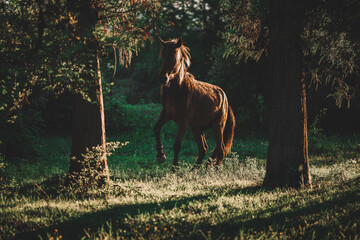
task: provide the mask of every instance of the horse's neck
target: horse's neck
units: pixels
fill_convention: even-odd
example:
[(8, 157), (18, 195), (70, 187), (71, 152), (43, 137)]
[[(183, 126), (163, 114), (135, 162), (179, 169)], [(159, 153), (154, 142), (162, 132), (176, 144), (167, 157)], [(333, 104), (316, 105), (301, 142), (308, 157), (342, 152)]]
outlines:
[(185, 75), (181, 81), (178, 74), (176, 74), (174, 78), (170, 81), (169, 86), (165, 86), (161, 85), (161, 96), (165, 96), (168, 98), (175, 98), (179, 97), (179, 93), (181, 95), (184, 91), (187, 92), (191, 84), (191, 82), (192, 80)]
[(187, 73), (187, 71), (185, 74), (181, 76), (179, 73), (175, 74), (174, 78), (170, 81), (169, 88), (169, 89), (173, 90), (177, 90), (182, 89), (188, 85), (190, 80), (186, 77)]

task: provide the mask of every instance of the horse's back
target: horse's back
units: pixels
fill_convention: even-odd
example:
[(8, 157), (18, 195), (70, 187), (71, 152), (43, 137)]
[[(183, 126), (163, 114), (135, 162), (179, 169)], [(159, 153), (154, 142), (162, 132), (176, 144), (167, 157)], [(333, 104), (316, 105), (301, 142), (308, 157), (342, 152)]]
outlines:
[(188, 103), (187, 109), (191, 116), (191, 125), (208, 125), (216, 119), (223, 117), (227, 112), (227, 108), (228, 104), (226, 95), (223, 90), (219, 87), (208, 83), (196, 80), (191, 80), (193, 81), (190, 88), (191, 93), (189, 95)]

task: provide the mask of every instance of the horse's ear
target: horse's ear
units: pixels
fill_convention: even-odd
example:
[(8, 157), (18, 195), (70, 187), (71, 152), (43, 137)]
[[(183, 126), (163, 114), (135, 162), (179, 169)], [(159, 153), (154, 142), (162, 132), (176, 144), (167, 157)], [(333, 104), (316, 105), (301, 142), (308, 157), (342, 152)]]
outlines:
[(160, 36), (159, 35), (159, 39), (162, 46), (166, 45), (165, 44), (165, 41), (162, 40)]
[(180, 37), (177, 42), (176, 44), (176, 48), (178, 48), (182, 46), (183, 42), (182, 38)]

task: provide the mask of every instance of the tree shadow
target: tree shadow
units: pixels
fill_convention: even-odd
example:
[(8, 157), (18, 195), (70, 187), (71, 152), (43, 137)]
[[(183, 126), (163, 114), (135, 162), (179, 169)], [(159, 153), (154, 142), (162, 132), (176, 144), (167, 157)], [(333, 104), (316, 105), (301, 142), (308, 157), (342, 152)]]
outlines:
[(224, 193), (224, 188), (218, 188), (213, 190), (212, 193), (180, 198), (178, 199), (167, 201), (157, 203), (157, 202), (148, 203), (132, 204), (116, 205), (96, 212), (86, 213), (79, 217), (75, 217), (65, 222), (47, 227), (41, 228), (35, 231), (29, 231), (20, 233), (15, 236), (15, 239), (38, 239), (39, 237), (46, 238), (46, 234), (52, 232), (56, 229), (62, 234), (63, 239), (80, 239), (84, 234), (84, 229), (91, 228), (92, 230), (97, 229), (106, 224), (106, 222), (116, 220), (120, 222), (123, 222), (125, 218), (133, 217), (140, 214), (158, 214), (164, 210), (170, 210), (179, 206), (186, 205), (194, 201), (198, 201), (203, 202), (214, 196), (214, 193), (218, 193), (222, 192), (226, 195), (248, 194), (250, 195), (260, 191), (264, 191), (264, 189), (259, 186), (250, 186), (250, 187), (230, 189)]
[[(221, 187), (212, 189), (211, 193), (187, 197), (183, 197), (169, 201), (133, 204), (116, 205), (100, 211), (83, 214), (82, 216), (69, 219), (68, 221), (39, 229), (35, 232), (23, 232), (15, 236), (15, 239), (38, 239), (39, 235), (46, 239), (46, 234), (53, 232), (55, 228), (61, 233), (64, 239), (80, 239), (84, 234), (84, 229), (91, 228), (92, 231), (106, 225), (106, 222), (116, 222), (116, 226), (123, 226), (125, 218), (131, 218), (141, 214), (159, 214), (163, 211), (186, 205), (194, 201), (205, 202), (214, 197), (214, 195), (219, 193), (226, 196), (247, 195), (251, 195), (272, 190), (258, 186), (251, 186), (243, 188), (232, 188), (228, 189)], [(198, 230), (205, 232), (210, 231), (215, 239), (225, 233), (226, 237), (234, 238), (238, 234), (240, 229), (248, 229), (252, 228), (260, 231), (266, 229), (270, 224), (273, 229), (289, 229), (303, 223), (304, 217), (311, 215), (321, 216), (321, 214), (335, 208), (358, 202), (358, 197), (360, 193), (360, 189), (350, 190), (350, 188), (345, 193), (327, 201), (311, 200), (303, 207), (297, 205), (293, 208), (280, 212), (279, 209), (286, 207), (290, 203), (286, 202), (282, 205), (277, 204), (273, 207), (242, 214), (215, 225), (212, 224), (205, 219), (196, 224), (197, 233), (190, 235), (189, 239), (197, 239), (201, 236)], [(183, 231), (190, 231), (195, 228), (184, 220), (183, 222), (178, 221), (173, 224), (174, 227)], [(316, 231), (319, 236), (326, 233), (330, 230), (331, 226), (316, 226)], [(350, 220), (356, 218), (354, 213), (349, 213), (342, 221)], [(359, 184), (360, 178), (359, 178), (347, 183), (348, 184)], [(254, 218), (249, 217), (250, 213)], [(317, 194), (316, 192), (311, 194)], [(276, 200), (281, 201), (281, 199)]]
[(182, 198), (175, 200), (157, 203), (126, 204), (122, 205), (116, 205), (101, 211), (94, 212), (83, 214), (82, 216), (73, 218), (66, 222), (48, 227), (40, 229), (35, 232), (27, 232), (16, 235), (15, 239), (35, 239), (39, 236), (46, 237), (46, 233), (53, 232), (56, 228), (61, 233), (64, 239), (80, 239), (84, 234), (83, 229), (87, 228), (96, 229), (102, 226), (108, 221), (114, 220), (118, 220), (122, 221), (126, 218), (134, 216), (139, 214), (143, 214), (147, 213), (152, 214), (160, 213), (161, 210), (168, 210), (180, 205), (187, 204), (193, 201), (203, 201), (210, 197), (207, 195), (200, 195), (198, 196), (188, 197)]
[[(249, 219), (249, 214), (244, 214), (240, 215), (207, 229), (207, 231), (211, 231), (216, 238), (226, 232), (226, 237), (234, 238), (239, 233), (239, 229), (251, 229), (256, 230), (259, 232), (271, 226), (272, 228), (281, 229), (285, 228), (289, 230), (291, 228), (297, 228), (299, 224), (303, 224), (307, 216), (314, 215), (321, 219), (322, 214), (340, 207), (344, 207), (350, 204), (359, 203), (360, 189), (356, 189), (354, 190), (349, 190), (343, 194), (335, 198), (324, 201), (311, 200), (306, 206), (288, 210), (283, 212), (277, 213), (280, 208), (286, 207), (287, 203), (281, 206), (277, 205), (272, 208), (268, 208), (251, 213), (255, 218), (248, 220), (243, 219)], [(316, 228), (317, 237), (321, 239), (321, 236), (326, 236), (332, 230), (333, 226), (329, 225), (316, 225), (309, 228), (310, 232)], [(358, 209), (357, 211), (348, 213), (338, 217), (337, 221), (345, 226), (350, 221), (358, 218), (360, 212)], [(357, 178), (346, 183), (346, 185), (355, 184), (360, 184), (360, 178)], [(357, 229), (360, 230), (360, 225)], [(267, 217), (261, 217), (263, 216), (269, 216)]]

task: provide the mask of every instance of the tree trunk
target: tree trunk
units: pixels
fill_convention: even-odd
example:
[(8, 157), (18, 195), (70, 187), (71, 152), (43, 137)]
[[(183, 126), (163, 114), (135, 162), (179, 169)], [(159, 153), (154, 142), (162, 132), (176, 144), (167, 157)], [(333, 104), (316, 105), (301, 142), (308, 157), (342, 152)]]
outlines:
[(307, 130), (306, 90), (304, 79), (304, 71), (301, 35), (303, 31), (303, 26), (304, 10), (300, 1), (276, 0), (272, 0), (269, 7), (270, 55), (270, 75), (273, 86), (271, 110), (270, 117), (269, 140), (266, 174), (264, 181), (264, 185), (275, 187), (278, 186), (285, 186), (297, 188), (304, 186), (311, 186), (311, 181), (309, 169)]
[(94, 94), (89, 94), (96, 98), (92, 103), (86, 100), (79, 94), (73, 96), (72, 132), (72, 147), (70, 165), (69, 174), (73, 176), (79, 173), (87, 166), (83, 163), (84, 159), (82, 155), (86, 152), (86, 148), (90, 150), (94, 147), (101, 146), (98, 169), (99, 174), (106, 177), (105, 181), (109, 181), (109, 173), (106, 154), (106, 144), (105, 123), (105, 119), (103, 98), (101, 78), (100, 65), (98, 55), (97, 60), (98, 67), (97, 71), (96, 84), (97, 86), (90, 90)]
[(91, 5), (91, 1), (81, 0), (68, 0), (68, 9), (78, 15), (78, 21), (75, 36), (80, 36), (81, 40), (85, 46), (83, 48), (81, 53), (83, 57), (78, 57), (76, 61), (81, 61), (86, 67), (85, 71), (95, 70), (95, 75), (86, 72), (82, 73), (82, 77), (86, 82), (88, 89), (86, 93), (90, 96), (91, 102), (84, 99), (80, 93), (73, 96), (72, 132), (72, 147), (69, 174), (74, 177), (90, 166), (85, 164), (83, 154), (85, 154), (87, 149), (92, 150), (93, 147), (101, 146), (100, 151), (92, 160), (96, 162), (95, 169), (101, 176), (102, 183), (109, 181), (109, 172), (107, 163), (106, 150), (105, 119), (100, 65), (98, 49), (99, 44), (93, 35), (93, 31), (98, 20), (98, 13), (95, 5)]

